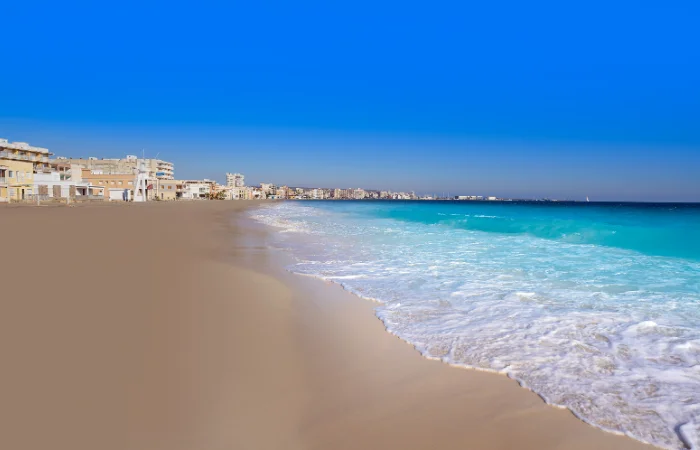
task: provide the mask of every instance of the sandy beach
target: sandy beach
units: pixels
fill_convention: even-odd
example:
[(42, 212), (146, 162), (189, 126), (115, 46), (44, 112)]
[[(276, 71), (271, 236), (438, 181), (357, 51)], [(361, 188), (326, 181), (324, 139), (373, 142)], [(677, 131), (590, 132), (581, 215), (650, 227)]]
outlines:
[(566, 410), (546, 405), (538, 396), (502, 375), (461, 369), (424, 358), (409, 345), (388, 333), (373, 313), (373, 304), (330, 284), (285, 272), (282, 255), (265, 246), (266, 230), (238, 218), (254, 201), (204, 201), (139, 204), (105, 204), (37, 207), (0, 205), (1, 257), (0, 280), (3, 311), (0, 328), (3, 375), (0, 391), (3, 429), (0, 447), (13, 450), (58, 449), (172, 450), (257, 449), (640, 449), (653, 447), (588, 426)]

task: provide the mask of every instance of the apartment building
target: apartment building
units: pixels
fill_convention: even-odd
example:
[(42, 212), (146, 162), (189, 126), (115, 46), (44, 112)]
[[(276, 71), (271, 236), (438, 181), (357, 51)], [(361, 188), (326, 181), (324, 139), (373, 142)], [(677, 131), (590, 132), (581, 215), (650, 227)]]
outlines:
[(285, 199), (287, 196), (288, 188), (285, 186), (276, 189), (274, 196), (275, 194), (275, 198), (280, 199)]
[(32, 146), (24, 142), (10, 142), (6, 139), (0, 139), (0, 202), (6, 202), (26, 199), (34, 193), (34, 171), (39, 170), (48, 170), (50, 153), (48, 149)]
[(309, 198), (319, 200), (327, 198), (325, 190), (316, 188), (318, 189), (312, 189), (309, 193)]
[(134, 174), (139, 165), (139, 162), (143, 160), (147, 171), (149, 179), (170, 180), (174, 180), (174, 164), (170, 162), (158, 159), (140, 159), (134, 155), (128, 155), (123, 159), (113, 158), (99, 159), (94, 157), (84, 158), (68, 158), (60, 157), (56, 160), (67, 164), (77, 164), (83, 167), (91, 170), (100, 171), (105, 174)]
[(271, 183), (261, 183), (260, 186), (261, 190), (267, 195), (275, 195), (277, 190), (278, 190), (277, 186)]
[(357, 199), (364, 199), (366, 196), (366, 192), (365, 190), (361, 188), (358, 188), (353, 190), (352, 198)]
[(204, 199), (208, 198), (213, 191), (213, 187), (216, 182), (209, 180), (188, 180), (183, 182), (183, 188), (181, 198), (186, 199)]
[(180, 180), (157, 180), (155, 184), (155, 199), (167, 201), (172, 200), (182, 199), (186, 189), (185, 182)]
[(244, 175), (237, 173), (226, 173), (226, 187), (245, 187)]
[(22, 200), (33, 194), (33, 167), (32, 163), (24, 161), (7, 160), (0, 158), (0, 202), (6, 202)]
[(92, 185), (103, 188), (105, 200), (114, 201), (123, 201), (133, 199), (134, 195), (134, 189), (135, 175), (127, 173), (105, 173), (100, 170), (94, 170), (83, 168), (81, 170), (81, 179), (86, 182)]

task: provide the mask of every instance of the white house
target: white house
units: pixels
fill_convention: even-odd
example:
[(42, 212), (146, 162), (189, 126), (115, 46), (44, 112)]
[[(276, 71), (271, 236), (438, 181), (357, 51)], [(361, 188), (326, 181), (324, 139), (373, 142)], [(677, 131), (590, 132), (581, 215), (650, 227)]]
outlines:
[(80, 180), (68, 179), (62, 179), (60, 172), (50, 172), (48, 173), (35, 173), (33, 179), (33, 191), (38, 194), (51, 198), (66, 198), (70, 196), (79, 197), (87, 197), (96, 193), (99, 196), (104, 196), (104, 188), (100, 186), (96, 186), (92, 185), (88, 182), (84, 182)]
[(187, 182), (184, 187), (182, 195), (182, 199), (200, 199), (207, 198), (207, 196), (211, 191), (211, 184), (207, 183)]

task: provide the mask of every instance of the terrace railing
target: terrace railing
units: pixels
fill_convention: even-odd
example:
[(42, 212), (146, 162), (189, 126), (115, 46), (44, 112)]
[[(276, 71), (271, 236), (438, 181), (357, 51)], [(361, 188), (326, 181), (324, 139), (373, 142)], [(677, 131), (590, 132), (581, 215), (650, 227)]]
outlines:
[(22, 154), (18, 154), (6, 151), (0, 151), (0, 158), (8, 159), (13, 160), (27, 161), (48, 163), (49, 161), (48, 156), (28, 155)]

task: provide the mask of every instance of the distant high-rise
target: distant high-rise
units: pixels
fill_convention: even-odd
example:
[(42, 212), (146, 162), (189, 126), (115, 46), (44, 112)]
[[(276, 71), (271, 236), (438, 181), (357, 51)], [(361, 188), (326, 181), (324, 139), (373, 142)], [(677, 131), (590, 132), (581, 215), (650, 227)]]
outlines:
[(231, 174), (233, 173), (227, 173), (226, 176), (226, 183), (227, 187), (243, 187), (245, 186), (244, 179), (244, 175), (243, 175), (239, 173)]

